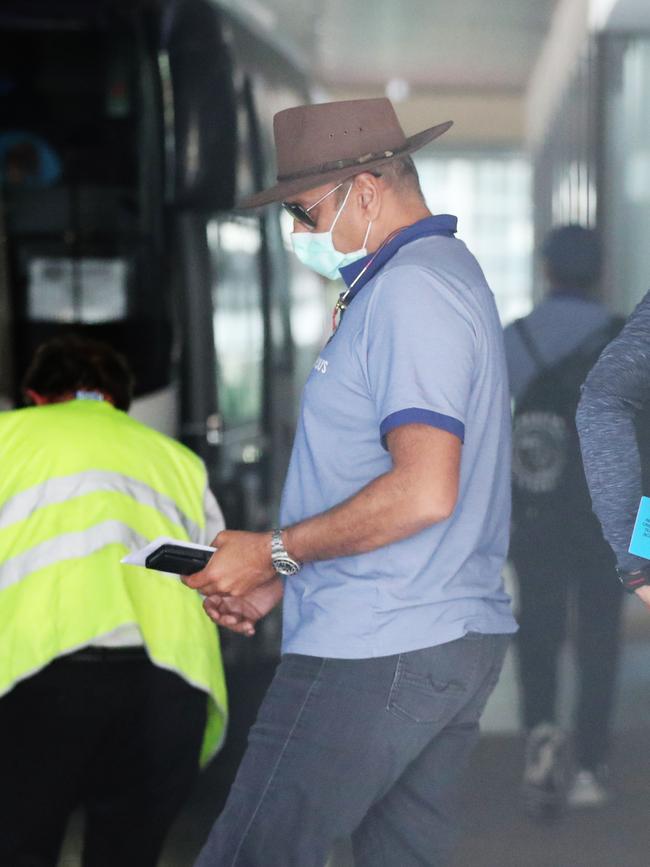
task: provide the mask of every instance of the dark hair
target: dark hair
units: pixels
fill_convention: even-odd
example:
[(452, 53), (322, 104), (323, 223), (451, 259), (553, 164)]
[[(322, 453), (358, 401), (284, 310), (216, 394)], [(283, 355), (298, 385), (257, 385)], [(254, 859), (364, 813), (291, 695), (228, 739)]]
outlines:
[(595, 231), (576, 224), (571, 224), (556, 228), (548, 234), (541, 248), (541, 254), (547, 266), (549, 280), (559, 288), (589, 289), (596, 283), (600, 275), (601, 257), (599, 240)]
[(39, 346), (25, 375), (22, 384), (23, 392), (30, 390), (50, 399), (57, 399), (81, 389), (101, 391), (109, 397), (117, 408), (126, 411), (130, 406), (133, 390), (133, 375), (125, 358), (106, 343), (70, 334), (51, 339)]

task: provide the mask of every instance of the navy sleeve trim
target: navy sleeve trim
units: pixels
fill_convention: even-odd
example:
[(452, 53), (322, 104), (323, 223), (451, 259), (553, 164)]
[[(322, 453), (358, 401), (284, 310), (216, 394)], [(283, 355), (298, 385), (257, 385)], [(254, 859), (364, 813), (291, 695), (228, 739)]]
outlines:
[(408, 424), (415, 423), (426, 424), (436, 428), (444, 430), (456, 436), (463, 442), (465, 437), (465, 425), (457, 419), (434, 411), (418, 408), (407, 408), (393, 413), (386, 417), (380, 424), (380, 432), (382, 444), (386, 449), (385, 439), (388, 433), (397, 427)]

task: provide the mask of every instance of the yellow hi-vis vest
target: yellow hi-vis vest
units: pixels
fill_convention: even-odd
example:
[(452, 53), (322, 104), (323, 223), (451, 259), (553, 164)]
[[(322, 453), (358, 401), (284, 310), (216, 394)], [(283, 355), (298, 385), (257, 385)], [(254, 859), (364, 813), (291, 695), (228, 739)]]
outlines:
[(210, 697), (201, 761), (208, 762), (223, 739), (227, 710), (226, 691), (217, 630), (202, 609), (201, 598), (175, 576), (119, 563), (124, 554), (160, 536), (200, 541), (205, 525), (203, 502), (207, 483), (204, 465), (196, 455), (177, 442), (136, 421), (107, 402), (76, 400), (0, 413), (0, 696), (59, 656), (74, 651), (125, 624), (137, 624), (152, 662), (177, 674)]

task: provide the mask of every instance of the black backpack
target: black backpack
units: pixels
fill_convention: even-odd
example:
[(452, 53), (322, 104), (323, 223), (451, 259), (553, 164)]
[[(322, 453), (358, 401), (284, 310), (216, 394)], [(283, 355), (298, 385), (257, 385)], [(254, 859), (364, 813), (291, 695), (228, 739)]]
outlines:
[(575, 417), (582, 384), (604, 348), (620, 331), (624, 320), (614, 318), (603, 328), (596, 330), (570, 354), (550, 365), (544, 361), (524, 321), (520, 319), (514, 325), (539, 371), (515, 405), (513, 423), (512, 474), (513, 521), (516, 528), (535, 523), (551, 523), (557, 526), (580, 515), (591, 516), (591, 502), (583, 470)]

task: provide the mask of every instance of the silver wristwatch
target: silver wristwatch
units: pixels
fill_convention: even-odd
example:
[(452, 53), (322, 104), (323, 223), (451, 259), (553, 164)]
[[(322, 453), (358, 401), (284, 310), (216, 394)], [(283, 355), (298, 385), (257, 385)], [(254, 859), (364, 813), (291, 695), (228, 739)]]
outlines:
[(272, 531), (271, 550), (271, 557), (273, 566), (276, 572), (281, 576), (287, 577), (295, 575), (300, 569), (302, 564), (291, 557), (285, 549), (280, 530), (276, 529)]

